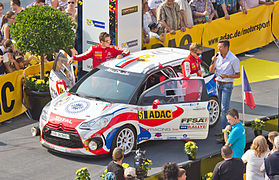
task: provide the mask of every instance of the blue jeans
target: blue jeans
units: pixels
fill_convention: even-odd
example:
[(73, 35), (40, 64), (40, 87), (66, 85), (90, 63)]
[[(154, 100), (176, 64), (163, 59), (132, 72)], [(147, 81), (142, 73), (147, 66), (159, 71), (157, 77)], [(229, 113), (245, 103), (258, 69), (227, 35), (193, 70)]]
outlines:
[(220, 116), (221, 124), (221, 129), (225, 129), (225, 128), (228, 124), (227, 117), (226, 119), (226, 114), (229, 109), (230, 105), (230, 100), (233, 88), (233, 84), (223, 84), (219, 85), (217, 82), (217, 90), (219, 103), (221, 106), (221, 118)]

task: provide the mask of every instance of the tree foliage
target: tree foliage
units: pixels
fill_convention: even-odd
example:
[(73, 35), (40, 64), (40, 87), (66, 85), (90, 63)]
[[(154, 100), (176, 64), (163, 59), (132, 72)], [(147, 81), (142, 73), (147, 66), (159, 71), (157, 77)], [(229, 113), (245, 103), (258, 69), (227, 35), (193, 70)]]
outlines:
[(41, 79), (44, 79), (44, 61), (43, 59), (45, 55), (52, 55), (60, 49), (63, 49), (67, 51), (73, 46), (75, 34), (74, 30), (76, 26), (72, 19), (62, 12), (49, 6), (35, 6), (26, 9), (17, 15), (15, 23), (11, 26), (11, 33), (12, 39), (16, 41), (16, 46), (19, 51), (24, 52), (29, 52), (34, 55), (41, 56)]
[(71, 18), (64, 13), (58, 10), (48, 6), (34, 6), (26, 9), (17, 15), (16, 20), (11, 29), (11, 33), (12, 39), (16, 40), (16, 46), (19, 51), (24, 52), (29, 52), (35, 55), (38, 55), (42, 57), (46, 55), (52, 55), (60, 49), (68, 50), (73, 46), (75, 34), (74, 30), (76, 27), (76, 25)]

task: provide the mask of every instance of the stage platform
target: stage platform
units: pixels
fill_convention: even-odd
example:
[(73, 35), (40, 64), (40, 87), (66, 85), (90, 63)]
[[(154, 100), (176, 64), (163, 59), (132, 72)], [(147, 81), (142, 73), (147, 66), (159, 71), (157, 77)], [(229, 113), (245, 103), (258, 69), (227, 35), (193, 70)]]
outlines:
[[(152, 157), (153, 165), (151, 170), (148, 175), (153, 176), (160, 174), (162, 170), (162, 166), (166, 163), (172, 161), (170, 162), (175, 162), (181, 167), (186, 167), (191, 169), (192, 173), (194, 169), (195, 174), (187, 175), (187, 180), (194, 180), (200, 177), (200, 161), (220, 154), (220, 150), (223, 144), (218, 144), (216, 141), (217, 136), (215, 136), (215, 133), (219, 132), (219, 123), (215, 127), (211, 128), (208, 136), (206, 140), (193, 140), (196, 142), (199, 149), (197, 154), (196, 161), (188, 160), (187, 156), (184, 152), (184, 146), (185, 142), (181, 141), (168, 141), (148, 142), (139, 146), (142, 149), (147, 150), (147, 157)], [(252, 129), (248, 127), (246, 129), (246, 149), (249, 149), (252, 142), (255, 137)], [(267, 136), (268, 132), (264, 130), (262, 135)]]

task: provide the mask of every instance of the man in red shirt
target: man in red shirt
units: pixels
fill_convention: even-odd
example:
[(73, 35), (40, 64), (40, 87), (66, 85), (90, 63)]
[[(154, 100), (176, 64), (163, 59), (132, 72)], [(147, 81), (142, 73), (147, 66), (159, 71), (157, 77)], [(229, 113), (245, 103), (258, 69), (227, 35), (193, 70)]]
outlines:
[(186, 58), (185, 59), (182, 63), (182, 72), (184, 77), (197, 76), (198, 76), (202, 77), (202, 73), (201, 69), (200, 64), (202, 61), (199, 57), (202, 53), (203, 49), (202, 45), (198, 43), (192, 43), (190, 46), (190, 55)]
[(104, 32), (101, 32), (99, 36), (100, 43), (96, 45), (91, 46), (87, 51), (82, 54), (75, 56), (72, 57), (69, 61), (70, 65), (74, 60), (81, 61), (89, 59), (87, 58), (91, 58), (93, 59), (92, 66), (94, 68), (103, 62), (105, 62), (107, 59), (114, 58), (120, 59), (130, 54), (130, 51), (128, 50), (119, 50), (116, 46), (112, 45), (110, 45), (111, 41), (110, 36), (108, 33)]

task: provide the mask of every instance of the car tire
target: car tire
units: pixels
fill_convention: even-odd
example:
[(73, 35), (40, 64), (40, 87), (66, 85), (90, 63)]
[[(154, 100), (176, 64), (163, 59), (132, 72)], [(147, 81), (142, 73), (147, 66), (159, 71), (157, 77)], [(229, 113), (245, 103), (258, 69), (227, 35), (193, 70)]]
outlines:
[(126, 125), (122, 127), (117, 131), (112, 143), (111, 154), (115, 148), (118, 147), (123, 147), (124, 149), (124, 155), (126, 155), (130, 153), (136, 146), (136, 138), (137, 138), (135, 129), (131, 126), (130, 125)]
[(221, 111), (221, 110), (217, 97), (213, 96), (209, 98), (208, 108), (209, 114), (209, 125), (212, 127), (217, 124), (218, 121), (220, 117)]

